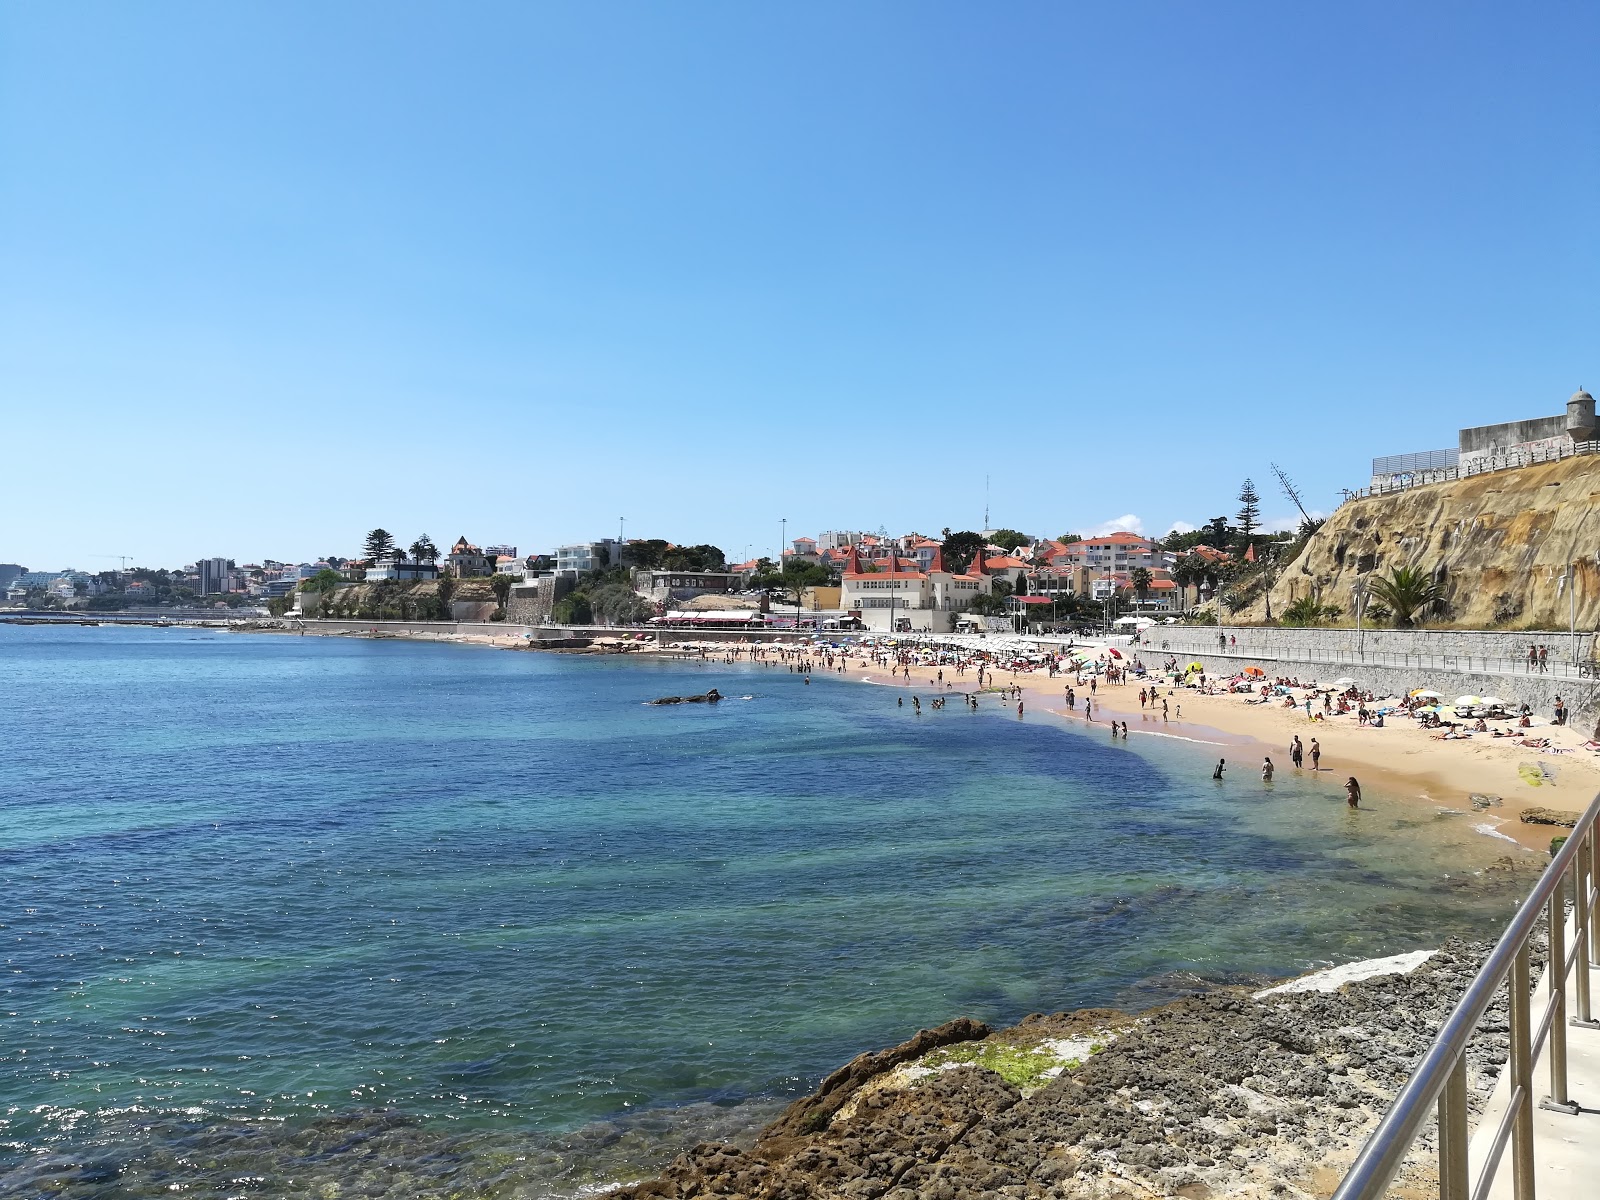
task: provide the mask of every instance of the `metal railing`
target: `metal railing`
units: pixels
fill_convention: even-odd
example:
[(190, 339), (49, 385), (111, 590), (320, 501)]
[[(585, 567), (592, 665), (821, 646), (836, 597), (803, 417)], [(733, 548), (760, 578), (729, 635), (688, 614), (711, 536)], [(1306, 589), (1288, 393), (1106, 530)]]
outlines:
[[(1515, 450), (1507, 454), (1480, 457), (1461, 464), (1404, 471), (1372, 486), (1346, 492), (1338, 508), (1351, 501), (1387, 494), (1391, 494), (1432, 483), (1451, 481), (1481, 474), (1564, 460), (1571, 457), (1600, 452), (1600, 441), (1591, 440), (1529, 450)], [(1379, 460), (1374, 460), (1375, 473)]]
[[(1485, 1200), (1509, 1144), (1516, 1200), (1534, 1200), (1534, 1063), (1549, 1042), (1549, 1092), (1539, 1106), (1572, 1115), (1580, 1110), (1567, 1096), (1567, 983), (1576, 968), (1576, 1012), (1571, 1024), (1592, 1029), (1590, 966), (1600, 963), (1600, 929), (1596, 922), (1597, 881), (1600, 877), (1600, 839), (1596, 835), (1600, 795), (1576, 822), (1568, 838), (1517, 913), (1337, 1189), (1332, 1200), (1378, 1200), (1392, 1183), (1436, 1104), (1438, 1121), (1439, 1200)], [(1508, 989), (1510, 1037), (1510, 1098), (1477, 1179), (1470, 1178), (1466, 1047), (1502, 985)], [(1533, 1026), (1530, 943), (1542, 915), (1548, 921), (1548, 958), (1545, 982), (1546, 1008)], [(1570, 954), (1566, 942), (1566, 901), (1572, 896), (1576, 936)]]
[[(1320, 664), (1358, 666), (1532, 678), (1587, 679), (1595, 676), (1595, 664), (1574, 654), (1572, 659), (1550, 659), (1542, 664), (1531, 664), (1525, 659), (1461, 654), (1393, 653), (1335, 648), (1254, 648), (1243, 644), (1220, 649), (1214, 639), (1175, 638), (1164, 632), (1151, 631), (1143, 637), (1138, 649), (1148, 654), (1165, 653), (1208, 656), (1245, 661), (1279, 661), (1295, 664)], [(1567, 634), (1549, 635), (1567, 641)]]

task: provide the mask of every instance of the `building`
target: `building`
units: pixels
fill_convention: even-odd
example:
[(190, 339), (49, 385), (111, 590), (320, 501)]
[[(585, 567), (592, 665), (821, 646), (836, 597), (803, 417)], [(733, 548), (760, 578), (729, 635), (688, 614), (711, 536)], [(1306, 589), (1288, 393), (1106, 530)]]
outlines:
[(0, 563), (0, 592), (4, 592), (18, 579), (27, 573), (27, 569), (19, 564)]
[(1454, 476), (1457, 470), (1473, 471), (1571, 451), (1576, 446), (1595, 442), (1597, 437), (1596, 400), (1581, 387), (1568, 400), (1564, 414), (1459, 429), (1457, 447), (1373, 458), (1372, 462), (1372, 487), (1401, 486)]
[(518, 557), (517, 547), (506, 545), (491, 545), (484, 548), (484, 555), (491, 561), (497, 561), (501, 556), (514, 559)]
[(228, 560), (220, 557), (197, 560), (196, 571), (198, 579), (196, 591), (200, 596), (224, 594), (230, 590), (230, 574), (231, 568)]
[(1153, 540), (1130, 532), (1120, 531), (1110, 534), (1069, 543), (1051, 543), (1051, 547), (1059, 547), (1059, 553), (1046, 553), (1050, 564), (1057, 566), (1084, 566), (1094, 573), (1110, 573), (1127, 572), (1139, 567), (1153, 570), (1170, 568), (1173, 556)]
[(615, 539), (606, 538), (598, 541), (573, 544), (556, 547), (554, 571), (559, 575), (578, 576), (588, 572), (620, 564), (621, 544)]
[(681, 601), (708, 594), (726, 595), (740, 590), (742, 581), (739, 571), (716, 572), (671, 570), (663, 568), (636, 568), (632, 573), (633, 588), (642, 596), (657, 603)]
[(391, 580), (400, 581), (433, 580), (438, 578), (440, 569), (437, 564), (393, 558), (384, 558), (377, 561), (365, 571), (365, 582), (371, 582)]
[(454, 544), (447, 556), (447, 562), (457, 577), (462, 578), (487, 575), (491, 573), (490, 561), (480, 548), (468, 542), (463, 534)]
[(787, 561), (793, 560), (814, 563), (819, 561), (818, 543), (813, 539), (806, 537), (800, 537), (792, 540), (791, 547), (783, 552), (783, 558)]
[(944, 568), (942, 552), (934, 556), (927, 571), (920, 570), (917, 560), (890, 555), (877, 560), (866, 560), (853, 548), (845, 563), (840, 586), (840, 608), (860, 620), (867, 628), (893, 632), (954, 632), (957, 615), (965, 611), (979, 595), (992, 593), (992, 579), (985, 571), (979, 556), (965, 574), (957, 575)]

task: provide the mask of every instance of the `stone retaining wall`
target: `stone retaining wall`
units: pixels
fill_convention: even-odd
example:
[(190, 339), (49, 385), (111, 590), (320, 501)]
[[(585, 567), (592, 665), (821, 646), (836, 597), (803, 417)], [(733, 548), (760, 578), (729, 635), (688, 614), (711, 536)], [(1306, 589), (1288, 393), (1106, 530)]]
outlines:
[[(1551, 719), (1555, 697), (1560, 696), (1570, 711), (1569, 723), (1588, 732), (1600, 718), (1600, 680), (1560, 678), (1549, 675), (1435, 671), (1422, 671), (1406, 668), (1304, 661), (1293, 657), (1222, 655), (1212, 653), (1179, 653), (1180, 665), (1199, 660), (1209, 676), (1226, 678), (1236, 674), (1247, 662), (1261, 666), (1269, 678), (1281, 676), (1325, 683), (1344, 677), (1355, 679), (1359, 686), (1380, 695), (1404, 695), (1419, 687), (1431, 687), (1443, 693), (1447, 702), (1459, 695), (1494, 695), (1514, 704), (1528, 703), (1541, 718)], [(1144, 646), (1137, 648), (1146, 666), (1159, 665), (1166, 655), (1156, 647)]]

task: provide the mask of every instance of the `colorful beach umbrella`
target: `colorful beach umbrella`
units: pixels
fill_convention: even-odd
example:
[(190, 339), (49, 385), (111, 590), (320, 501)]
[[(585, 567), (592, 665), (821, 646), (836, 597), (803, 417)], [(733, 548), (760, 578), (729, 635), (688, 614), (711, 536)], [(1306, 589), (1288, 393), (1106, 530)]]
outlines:
[(1257, 677), (1264, 676), (1264, 670), (1256, 666), (1249, 666), (1244, 669), (1244, 674)]
[(1442, 694), (1436, 691), (1422, 689), (1418, 689), (1409, 693), (1412, 697), (1437, 700), (1442, 698)]

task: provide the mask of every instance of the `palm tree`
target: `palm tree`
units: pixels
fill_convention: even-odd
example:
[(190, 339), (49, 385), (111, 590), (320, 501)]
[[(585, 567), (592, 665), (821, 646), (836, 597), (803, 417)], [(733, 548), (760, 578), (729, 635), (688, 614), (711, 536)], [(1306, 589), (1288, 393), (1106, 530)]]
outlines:
[(1431, 609), (1442, 598), (1438, 587), (1428, 575), (1413, 567), (1396, 567), (1386, 577), (1380, 576), (1373, 578), (1370, 585), (1372, 595), (1391, 611), (1397, 627), (1408, 628), (1412, 626), (1417, 615)]
[(439, 555), (438, 549), (427, 534), (423, 533), (410, 547), (410, 552), (413, 559), (419, 562), (434, 563)]
[(1130, 582), (1142, 607), (1153, 579), (1151, 571), (1144, 567), (1136, 567), (1130, 574)]
[[(1170, 573), (1173, 580), (1182, 590), (1186, 590), (1190, 587), (1198, 584), (1199, 574), (1195, 563), (1191, 560), (1191, 556), (1185, 555), (1172, 566)], [(1188, 606), (1186, 597), (1180, 592), (1180, 606), (1186, 609)]]

